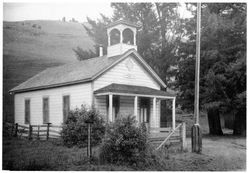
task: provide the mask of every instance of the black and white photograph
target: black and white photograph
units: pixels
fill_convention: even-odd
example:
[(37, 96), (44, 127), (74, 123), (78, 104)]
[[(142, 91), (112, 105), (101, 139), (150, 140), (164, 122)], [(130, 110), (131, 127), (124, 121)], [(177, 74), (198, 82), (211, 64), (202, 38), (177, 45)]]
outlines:
[(247, 73), (246, 67), (247, 47), (247, 2), (173, 1), (104, 1), (15, 1), (3, 0), (2, 5), (2, 163), (2, 170), (7, 171), (242, 171), (247, 172), (247, 105), (246, 101)]

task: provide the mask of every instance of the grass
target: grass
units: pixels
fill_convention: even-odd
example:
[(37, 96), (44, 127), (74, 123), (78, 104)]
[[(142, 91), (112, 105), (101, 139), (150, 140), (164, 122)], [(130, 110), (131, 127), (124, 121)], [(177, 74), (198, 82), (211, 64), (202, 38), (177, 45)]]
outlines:
[[(36, 20), (32, 21), (10, 22), (3, 22), (3, 109), (4, 121), (8, 121), (13, 122), (14, 111), (14, 98), (8, 92), (9, 90), (49, 67), (60, 65), (69, 62), (76, 61), (77, 59), (73, 50), (72, 49), (78, 46), (84, 49), (88, 49), (92, 47), (93, 43), (80, 23), (65, 22), (57, 21)], [(36, 26), (42, 27), (40, 29)]]
[(221, 171), (246, 170), (246, 138), (242, 138), (229, 136), (220, 137), (212, 136), (207, 136), (203, 138), (203, 145), (202, 154), (191, 153), (191, 141), (189, 137), (187, 140), (188, 146), (188, 150), (184, 152), (181, 152), (178, 146), (173, 146), (169, 148), (164, 148), (159, 151), (151, 150), (151, 155), (146, 159), (145, 163), (136, 166), (130, 165), (101, 164), (98, 159), (99, 147), (93, 148), (94, 158), (91, 164), (88, 161), (86, 154), (86, 148), (77, 148), (79, 147), (68, 148), (62, 145), (60, 141), (30, 141), (19, 139), (4, 138), (3, 143), (3, 170), (40, 170), (63, 171), (69, 170), (72, 171)]

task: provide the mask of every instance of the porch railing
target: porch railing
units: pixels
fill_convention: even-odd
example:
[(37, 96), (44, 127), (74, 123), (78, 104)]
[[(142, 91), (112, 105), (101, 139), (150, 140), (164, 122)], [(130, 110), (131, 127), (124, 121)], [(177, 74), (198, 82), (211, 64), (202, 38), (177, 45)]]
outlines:
[[(176, 128), (174, 129), (169, 127), (165, 128), (151, 128), (151, 133), (156, 139), (157, 137), (157, 134), (161, 134), (158, 138), (161, 138), (159, 139), (163, 140), (160, 145), (155, 149), (158, 150), (167, 143), (170, 139), (175, 137), (179, 137), (181, 145), (181, 147), (184, 151), (186, 148), (186, 126), (185, 122), (181, 122), (183, 123), (178, 124)], [(164, 135), (165, 137), (162, 136)]]

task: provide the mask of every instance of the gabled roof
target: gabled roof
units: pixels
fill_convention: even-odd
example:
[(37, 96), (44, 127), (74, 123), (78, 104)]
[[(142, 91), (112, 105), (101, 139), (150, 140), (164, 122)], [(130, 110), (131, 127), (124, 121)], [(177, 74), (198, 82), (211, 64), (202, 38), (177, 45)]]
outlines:
[(120, 20), (113, 22), (108, 25), (107, 24), (107, 28), (109, 28), (119, 24), (122, 24), (130, 26), (137, 28), (141, 28), (139, 27), (141, 26), (135, 23), (130, 22), (125, 20)]
[(143, 95), (147, 95), (162, 97), (175, 97), (175, 95), (167, 92), (165, 91), (158, 90), (147, 87), (141, 86), (134, 86), (130, 85), (118, 84), (112, 83), (114, 84), (111, 84), (95, 91), (94, 90), (94, 94), (101, 95), (110, 93), (117, 94), (128, 94)]
[(93, 58), (86, 60), (72, 63), (56, 67), (49, 68), (45, 70), (10, 90), (10, 92), (22, 92), (56, 87), (69, 85), (86, 82), (92, 81), (117, 64), (127, 57), (128, 55), (133, 54), (136, 56), (145, 68), (151, 75), (161, 86), (166, 87), (164, 83), (155, 72), (151, 69), (134, 49), (130, 49), (123, 54), (117, 56), (109, 57), (105, 56)]

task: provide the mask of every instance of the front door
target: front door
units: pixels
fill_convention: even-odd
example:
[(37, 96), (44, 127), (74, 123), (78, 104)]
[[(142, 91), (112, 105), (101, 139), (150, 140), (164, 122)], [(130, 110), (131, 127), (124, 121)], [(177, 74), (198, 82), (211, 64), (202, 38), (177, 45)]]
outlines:
[(149, 125), (150, 115), (150, 98), (141, 98), (140, 101), (140, 115), (139, 119), (140, 123), (145, 123), (147, 127)]

